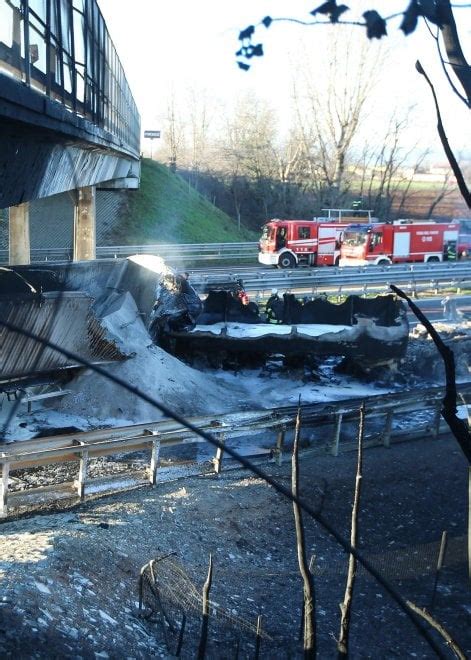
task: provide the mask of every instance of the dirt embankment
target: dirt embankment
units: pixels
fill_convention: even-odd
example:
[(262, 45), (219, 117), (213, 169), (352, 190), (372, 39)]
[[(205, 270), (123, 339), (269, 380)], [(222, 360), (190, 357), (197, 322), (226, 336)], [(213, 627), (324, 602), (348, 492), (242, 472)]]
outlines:
[[(302, 590), (297, 563), (292, 506), (261, 480), (241, 471), (228, 471), (219, 476), (194, 477), (90, 501), (66, 511), (1, 524), (0, 601), (0, 650), (5, 657), (64, 658), (132, 658), (169, 657), (160, 624), (137, 617), (138, 585), (140, 568), (151, 559), (172, 552), (175, 556), (155, 568), (169, 616), (180, 622), (177, 605), (184, 605), (188, 617), (182, 657), (195, 658), (200, 623), (193, 607), (206, 575), (209, 553), (213, 556), (214, 572), (211, 600), (225, 610), (225, 617), (210, 620), (211, 657), (234, 657), (237, 642), (241, 657), (253, 657), (256, 615), (263, 614), (263, 627), (269, 638), (263, 640), (261, 657), (302, 657), (298, 640)], [(368, 450), (365, 455), (359, 547), (404, 596), (421, 606), (430, 607), (439, 540), (444, 529), (448, 532), (449, 544), (435, 602), (434, 614), (448, 628), (469, 656), (471, 652), (471, 605), (466, 570), (467, 470), (464, 458), (453, 439), (423, 441)], [(385, 591), (360, 569), (355, 589), (351, 636), (351, 658), (435, 657)], [(314, 560), (319, 658), (334, 658), (339, 625), (339, 603), (343, 598), (347, 556), (319, 525), (305, 515), (307, 552)], [(336, 458), (305, 453), (301, 458), (302, 496), (348, 538), (356, 459), (353, 453)], [(290, 483), (290, 465), (288, 459), (281, 467), (268, 462), (263, 467), (287, 487)], [(176, 644), (176, 635), (169, 634), (171, 644)]]

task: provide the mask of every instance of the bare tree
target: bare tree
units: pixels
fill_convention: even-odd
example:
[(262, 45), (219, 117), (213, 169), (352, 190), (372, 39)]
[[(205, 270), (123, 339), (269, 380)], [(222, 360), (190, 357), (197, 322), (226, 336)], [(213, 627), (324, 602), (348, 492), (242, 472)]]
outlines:
[[(350, 554), (349, 558), (347, 578), (344, 600), (340, 605), (341, 615), (340, 633), (337, 648), (339, 658), (348, 657), (349, 641), (349, 631), (353, 593), (356, 576), (357, 563), (354, 556)], [(358, 437), (357, 467), (356, 474), (353, 505), (352, 507), (350, 543), (352, 547), (357, 548), (358, 523), (363, 467), (363, 445), (365, 421), (365, 404), (363, 403), (360, 409), (360, 417)]]
[(204, 165), (208, 166), (207, 154), (208, 148), (209, 135), (208, 135), (210, 119), (208, 111), (208, 101), (206, 92), (190, 89), (188, 96), (189, 119), (190, 167), (193, 177), (193, 186), (198, 188), (198, 175)]
[(411, 189), (414, 178), (428, 154), (428, 150), (416, 154), (417, 144), (405, 150), (402, 146), (401, 138), (404, 129), (408, 124), (412, 107), (405, 113), (399, 114), (396, 110), (392, 113), (381, 139), (377, 140), (378, 145), (364, 144), (361, 161), (356, 167), (358, 176), (355, 187), (360, 197), (364, 200), (366, 207), (372, 209), (378, 217), (389, 218), (393, 215), (397, 216), (402, 213), (407, 200), (413, 195)]
[(237, 105), (226, 127), (226, 134), (223, 146), (224, 155), (230, 177), (233, 182), (242, 176), (252, 183), (253, 191), (263, 209), (263, 214), (267, 217), (272, 206), (271, 182), (276, 176), (276, 161), (274, 157), (274, 147), (276, 132), (275, 113), (266, 104), (252, 96), (248, 96)]
[(321, 204), (329, 206), (341, 205), (350, 191), (356, 162), (353, 151), (354, 143), (362, 129), (367, 115), (369, 101), (381, 59), (380, 52), (370, 50), (366, 44), (359, 49), (351, 38), (341, 38), (337, 31), (331, 29), (326, 50), (313, 62), (305, 58), (301, 72), (294, 81), (293, 98), (299, 133), (302, 137), (305, 155), (310, 164), (311, 181), (322, 197)]
[(444, 176), (442, 183), (440, 187), (437, 191), (434, 198), (430, 204), (427, 213), (426, 212), (427, 217), (431, 217), (434, 212), (436, 208), (445, 198), (451, 194), (456, 191), (456, 185), (453, 184), (453, 178), (451, 169), (449, 169)]
[[(240, 48), (237, 53), (239, 67), (248, 71), (252, 58), (263, 56), (263, 44), (252, 42), (258, 26), (270, 27), (274, 22), (290, 21), (304, 25), (340, 24), (365, 28), (368, 39), (380, 39), (387, 36), (387, 25), (396, 18), (401, 18), (399, 27), (405, 35), (413, 34), (419, 22), (424, 20), (436, 42), (438, 57), (451, 89), (467, 107), (471, 108), (471, 68), (463, 52), (454, 13), (469, 5), (452, 5), (451, 0), (431, 0), (423, 1), (411, 0), (407, 6), (384, 17), (375, 9), (366, 10), (360, 17), (349, 20), (349, 6), (337, 3), (337, 0), (327, 0), (318, 6), (309, 13), (315, 18), (305, 21), (289, 18), (274, 18), (266, 15), (257, 26), (251, 25), (239, 33)], [(417, 70), (427, 81), (432, 92), (437, 118), (437, 128), (440, 139), (450, 165), (457, 180), (460, 191), (467, 204), (471, 209), (471, 193), (447, 139), (433, 85), (422, 66), (418, 63)]]
[[(317, 642), (316, 637), (315, 602), (315, 593), (312, 575), (307, 562), (304, 527), (303, 523), (302, 512), (297, 502), (293, 501), (293, 508), (295, 523), (298, 562), (303, 584), (303, 600), (304, 654), (305, 659), (315, 659)], [(299, 465), (298, 456), (301, 427), (301, 404), (299, 400), (296, 422), (295, 433), (292, 456), (292, 494), (296, 499), (299, 495)]]
[(178, 163), (183, 153), (184, 147), (184, 128), (182, 119), (178, 110), (175, 93), (173, 91), (168, 99), (167, 110), (164, 122), (165, 127), (163, 133), (164, 143), (164, 147), (167, 151), (170, 168), (175, 171)]

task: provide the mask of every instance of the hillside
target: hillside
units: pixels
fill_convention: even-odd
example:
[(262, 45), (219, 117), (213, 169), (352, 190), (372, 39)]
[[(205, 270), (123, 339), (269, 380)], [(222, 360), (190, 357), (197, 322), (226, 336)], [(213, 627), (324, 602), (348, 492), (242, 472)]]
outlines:
[(118, 244), (137, 244), (175, 242), (190, 243), (221, 242), (237, 242), (258, 239), (258, 234), (244, 227), (239, 232), (235, 221), (216, 207), (189, 185), (179, 175), (172, 173), (166, 166), (148, 159), (142, 159), (141, 185), (139, 190), (128, 193), (122, 208), (120, 225), (113, 231), (112, 242)]

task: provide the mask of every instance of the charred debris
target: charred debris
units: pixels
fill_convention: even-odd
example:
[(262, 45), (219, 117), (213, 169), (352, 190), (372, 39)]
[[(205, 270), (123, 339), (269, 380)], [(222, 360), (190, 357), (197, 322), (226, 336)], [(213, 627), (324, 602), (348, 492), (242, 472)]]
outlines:
[(379, 365), (395, 363), (406, 354), (409, 330), (405, 305), (394, 295), (384, 295), (369, 299), (354, 295), (349, 296), (341, 303), (330, 302), (325, 296), (299, 299), (293, 293), (286, 293), (281, 296), (275, 291), (262, 307), (250, 301), (240, 279), (230, 288), (208, 290), (203, 300), (191, 285), (187, 275), (166, 274), (161, 280), (151, 315), (149, 330), (154, 341), (168, 351), (184, 359), (191, 360), (194, 356), (205, 357), (211, 364), (236, 358), (242, 362), (265, 361), (275, 355), (281, 355), (288, 361), (294, 362), (320, 356), (343, 356), (348, 363), (354, 364), (366, 371)]
[(277, 354), (287, 359), (308, 361), (310, 357), (343, 356), (367, 369), (375, 365), (395, 362), (405, 355), (408, 338), (408, 324), (405, 306), (395, 295), (383, 295), (370, 300), (352, 295), (338, 305), (321, 297), (300, 300), (292, 294), (273, 294), (263, 307), (250, 301), (240, 280), (231, 287), (207, 291), (201, 298), (189, 282), (187, 274), (175, 274), (159, 257), (137, 256), (126, 259), (16, 266), (0, 269), (0, 317), (3, 349), (0, 358), (0, 390), (4, 392), (36, 382), (38, 378), (54, 380), (81, 367), (73, 360), (47, 346), (51, 342), (96, 363), (128, 359), (133, 354), (117, 340), (107, 319), (118, 312), (121, 306), (132, 304), (136, 320), (157, 345), (184, 359), (204, 355), (209, 362), (226, 358), (264, 361)]

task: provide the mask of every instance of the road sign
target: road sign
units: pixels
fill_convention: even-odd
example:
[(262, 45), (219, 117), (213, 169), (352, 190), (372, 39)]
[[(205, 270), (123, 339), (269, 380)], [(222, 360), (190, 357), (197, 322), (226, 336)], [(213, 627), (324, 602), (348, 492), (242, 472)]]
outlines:
[(160, 131), (159, 131), (148, 130), (144, 131), (144, 137), (147, 138), (153, 139), (156, 138), (160, 138)]

